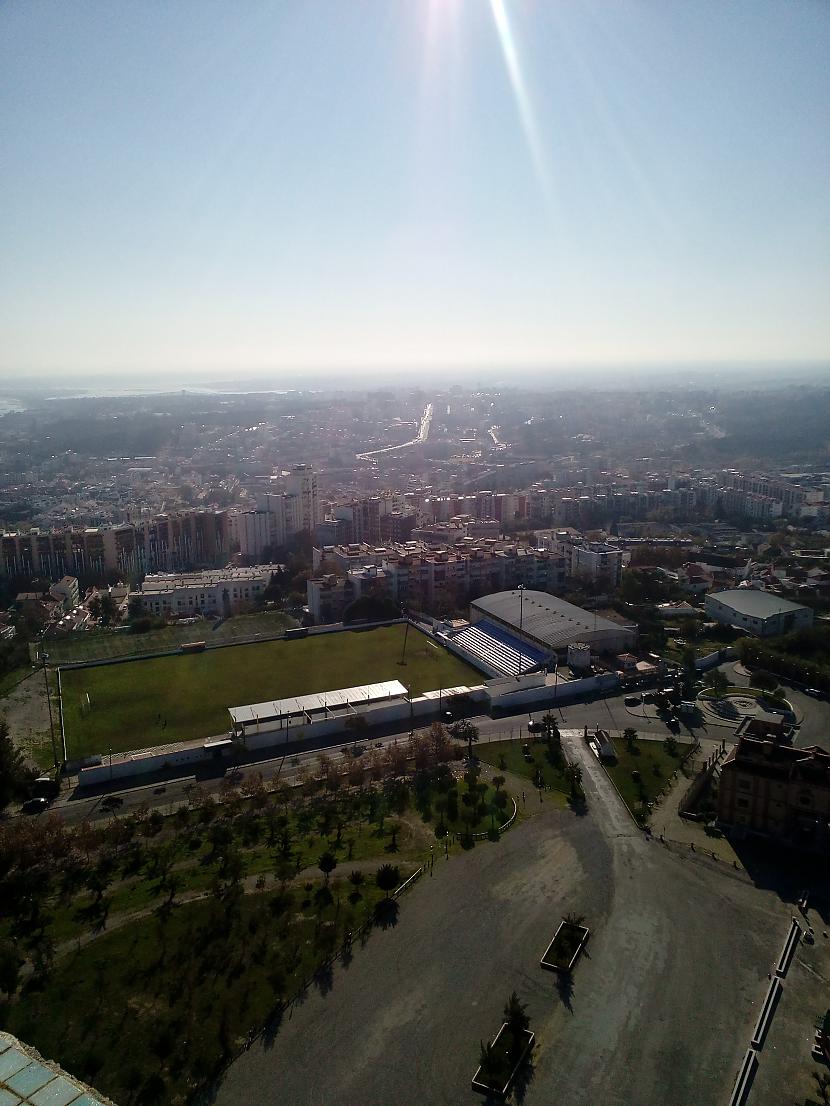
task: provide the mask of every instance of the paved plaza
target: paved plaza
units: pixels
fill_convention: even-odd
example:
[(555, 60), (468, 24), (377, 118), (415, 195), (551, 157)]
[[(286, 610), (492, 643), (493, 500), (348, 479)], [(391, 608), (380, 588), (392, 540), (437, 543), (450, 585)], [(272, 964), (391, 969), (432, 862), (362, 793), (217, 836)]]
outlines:
[[(221, 1106), (240, 1103), (393, 1106), (481, 1102), (469, 1086), (481, 1042), (500, 1026), (502, 1004), (514, 988), (527, 1003), (538, 1044), (523, 1096), (526, 1106), (664, 1105), (668, 1103), (720, 1106), (727, 1099), (792, 912), (773, 892), (756, 890), (743, 873), (730, 872), (723, 863), (677, 852), (643, 838), (583, 743), (573, 733), (563, 735), (569, 756), (582, 762), (589, 813), (578, 815), (545, 802), (496, 844), (482, 843), (464, 857), (436, 863), (435, 873), (403, 898), (397, 926), (374, 934), (346, 967), (337, 964), (329, 986), (313, 990), (286, 1015), (273, 1040), (256, 1042), (227, 1072), (212, 1101)], [(592, 935), (569, 992), (537, 963), (564, 912), (584, 913)]]

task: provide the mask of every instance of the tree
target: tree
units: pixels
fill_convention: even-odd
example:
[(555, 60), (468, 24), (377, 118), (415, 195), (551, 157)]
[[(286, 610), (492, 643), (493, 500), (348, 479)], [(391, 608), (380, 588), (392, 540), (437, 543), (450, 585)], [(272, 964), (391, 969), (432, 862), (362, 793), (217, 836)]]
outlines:
[(627, 727), (623, 732), (623, 737), (630, 752), (633, 752), (638, 740), (638, 735), (637, 730), (631, 727)]
[(0, 810), (14, 799), (25, 798), (35, 773), (27, 766), (23, 753), (14, 743), (10, 735), (8, 725), (4, 718), (0, 718)]
[(687, 646), (682, 650), (681, 657), (681, 663), (685, 672), (696, 672), (696, 654), (694, 648), (691, 646)]
[(541, 722), (546, 736), (548, 740), (552, 739), (557, 740), (560, 736), (559, 730), (555, 716), (550, 711), (543, 716)]
[(564, 775), (570, 785), (571, 794), (572, 798), (577, 798), (581, 792), (582, 770), (580, 765), (573, 763), (568, 765), (565, 770)]
[(444, 816), (448, 807), (448, 802), (446, 796), (440, 794), (436, 796), (434, 803), (434, 807), (439, 816), (439, 824), (438, 831), (440, 835), (443, 835), (445, 829), (444, 820)]
[(107, 625), (118, 620), (118, 610), (114, 597), (108, 592), (102, 593), (100, 604), (101, 620), (103, 625)]
[(320, 857), (318, 861), (318, 866), (324, 875), (326, 884), (328, 883), (330, 874), (337, 866), (337, 860), (333, 853), (327, 850)]
[(349, 875), (349, 880), (357, 893), (364, 882), (364, 874), (358, 869), (354, 869)]
[(388, 864), (384, 864), (377, 870), (376, 877), (376, 883), (379, 889), (385, 892), (386, 899), (389, 899), (389, 893), (397, 888), (400, 883), (400, 875), (398, 867)]
[(507, 1024), (508, 1029), (515, 1038), (519, 1038), (529, 1028), (530, 1020), (526, 1013), (526, 1004), (521, 1003), (514, 990), (505, 1004), (503, 1014), (504, 1020)]
[(718, 667), (711, 669), (705, 678), (705, 682), (712, 692), (715, 698), (722, 698), (730, 685), (726, 676)]
[(480, 1082), (493, 1089), (500, 1090), (501, 1077), (501, 1067), (492, 1045), (481, 1041), (480, 1046), (479, 1066), (478, 1077)]
[(128, 616), (131, 621), (140, 618), (145, 615), (145, 609), (141, 593), (133, 593), (128, 600)]
[(449, 731), (452, 737), (456, 740), (466, 742), (468, 746), (468, 758), (472, 761), (472, 747), (473, 743), (478, 741), (479, 737), (479, 730), (473, 723), (466, 719), (457, 721), (450, 726)]

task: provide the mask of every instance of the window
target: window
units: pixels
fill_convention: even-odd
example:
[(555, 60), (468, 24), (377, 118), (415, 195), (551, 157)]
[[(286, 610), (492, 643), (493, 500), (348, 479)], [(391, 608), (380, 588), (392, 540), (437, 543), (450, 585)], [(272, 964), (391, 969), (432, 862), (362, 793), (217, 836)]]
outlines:
[(737, 800), (737, 807), (745, 808), (749, 806), (749, 799), (744, 797), (739, 797)]

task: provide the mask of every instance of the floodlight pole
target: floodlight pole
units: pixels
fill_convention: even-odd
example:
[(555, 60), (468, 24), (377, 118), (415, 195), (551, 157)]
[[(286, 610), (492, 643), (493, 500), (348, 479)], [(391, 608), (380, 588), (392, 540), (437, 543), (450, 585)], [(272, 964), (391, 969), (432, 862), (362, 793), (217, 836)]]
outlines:
[(41, 641), (41, 655), (45, 685), (46, 695), (50, 724), (50, 732), (53, 755), (54, 768), (58, 769), (58, 761), (55, 737), (53, 717), (48, 679), (47, 668), (48, 654), (43, 651), (43, 638)]
[(405, 633), (401, 660), (400, 665), (406, 665), (405, 655), (408, 637), (409, 621), (406, 615), (405, 607), (401, 606), (401, 614), (405, 619)]

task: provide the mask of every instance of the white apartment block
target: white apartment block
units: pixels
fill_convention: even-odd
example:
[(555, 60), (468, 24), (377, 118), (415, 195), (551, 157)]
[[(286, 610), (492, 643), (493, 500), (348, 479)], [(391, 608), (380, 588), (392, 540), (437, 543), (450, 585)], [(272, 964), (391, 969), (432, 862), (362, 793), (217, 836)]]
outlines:
[(615, 588), (620, 585), (623, 563), (623, 551), (618, 548), (600, 543), (570, 544), (570, 571), (573, 576), (593, 581), (607, 581), (610, 588)]
[(271, 573), (279, 570), (279, 565), (260, 565), (250, 568), (232, 568), (189, 573), (147, 575), (139, 591), (132, 594), (140, 597), (146, 610), (151, 614), (161, 617), (171, 614), (185, 616), (212, 613), (226, 614), (250, 606), (259, 599), (270, 581)]

